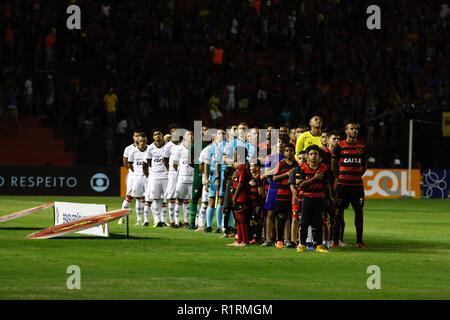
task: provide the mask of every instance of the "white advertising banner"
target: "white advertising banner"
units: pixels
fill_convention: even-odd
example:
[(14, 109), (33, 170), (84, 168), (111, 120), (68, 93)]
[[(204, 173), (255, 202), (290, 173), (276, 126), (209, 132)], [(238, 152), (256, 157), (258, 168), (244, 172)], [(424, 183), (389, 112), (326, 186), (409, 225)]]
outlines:
[[(107, 212), (106, 205), (98, 204), (70, 203), (71, 202), (54, 202), (55, 218), (55, 225), (59, 225), (65, 223), (101, 214)], [(96, 227), (91, 228), (77, 232), (83, 234), (92, 235), (104, 237), (109, 237), (109, 229), (108, 224), (103, 224)]]

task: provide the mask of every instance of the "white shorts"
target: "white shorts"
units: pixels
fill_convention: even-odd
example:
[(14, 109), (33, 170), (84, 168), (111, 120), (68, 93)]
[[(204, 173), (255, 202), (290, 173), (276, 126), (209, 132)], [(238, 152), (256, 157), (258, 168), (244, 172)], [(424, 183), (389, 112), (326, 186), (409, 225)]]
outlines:
[(205, 202), (207, 203), (209, 199), (208, 192), (208, 190), (207, 192), (204, 184), (203, 186), (201, 199), (202, 203), (206, 203)]
[(132, 189), (133, 185), (133, 179), (134, 177), (132, 173), (130, 172), (128, 172), (126, 179), (126, 195), (130, 195), (131, 196)]
[(177, 176), (176, 175), (172, 177), (172, 176), (169, 175), (167, 188), (166, 190), (165, 199), (175, 199), (176, 197), (177, 178)]
[(144, 197), (147, 185), (147, 177), (143, 176), (139, 177), (134, 177), (132, 180), (131, 196), (134, 197)]
[(146, 201), (159, 200), (164, 198), (166, 192), (168, 181), (168, 179), (149, 179), (148, 182), (147, 192), (146, 197)]
[(176, 199), (188, 200), (192, 199), (192, 183), (184, 183), (178, 182), (176, 186)]

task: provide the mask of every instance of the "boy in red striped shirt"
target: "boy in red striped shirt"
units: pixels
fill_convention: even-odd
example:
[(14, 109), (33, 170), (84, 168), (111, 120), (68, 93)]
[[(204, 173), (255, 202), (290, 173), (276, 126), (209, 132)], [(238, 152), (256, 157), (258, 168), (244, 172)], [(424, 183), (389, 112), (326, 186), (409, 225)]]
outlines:
[(250, 183), (252, 176), (250, 169), (250, 165), (248, 161), (248, 150), (244, 147), (237, 147), (236, 149), (237, 161), (233, 164), (237, 167), (232, 176), (232, 183), (233, 183), (231, 192), (232, 196), (233, 209), (235, 216), (236, 225), (238, 233), (238, 240), (229, 245), (240, 247), (245, 246), (249, 243), (249, 236), (248, 225), (251, 212)]
[(285, 159), (278, 163), (277, 167), (275, 168), (273, 180), (277, 185), (275, 212), (276, 239), (277, 238), (276, 248), (284, 248), (284, 244), (283, 239), (286, 220), (288, 220), (292, 214), (292, 192), (289, 183), (289, 176), (294, 169), (299, 165), (295, 160), (295, 146), (290, 143), (286, 145), (284, 153)]
[(325, 253), (329, 251), (322, 245), (322, 226), (324, 207), (326, 195), (330, 193), (330, 174), (329, 167), (325, 164), (320, 162), (320, 156), (321, 150), (317, 145), (312, 145), (305, 150), (307, 155), (307, 163), (300, 164), (299, 178), (296, 182), (300, 187), (303, 192), (303, 198), (301, 219), (300, 226), (300, 245), (297, 252), (306, 252), (307, 229), (309, 225), (315, 226), (316, 230), (313, 241), (317, 243), (316, 252)]
[(336, 194), (337, 202), (336, 201), (337, 209), (333, 227), (334, 232), (333, 237), (333, 245), (339, 242), (340, 236), (340, 232), (343, 232), (341, 226), (345, 209), (347, 209), (351, 203), (355, 213), (355, 222), (357, 242), (356, 248), (367, 248), (367, 244), (363, 242), (363, 220), (364, 190), (362, 177), (367, 168), (366, 158), (367, 152), (365, 144), (357, 139), (359, 126), (351, 122), (345, 126), (346, 139), (339, 142), (332, 151), (332, 168), (337, 178)]

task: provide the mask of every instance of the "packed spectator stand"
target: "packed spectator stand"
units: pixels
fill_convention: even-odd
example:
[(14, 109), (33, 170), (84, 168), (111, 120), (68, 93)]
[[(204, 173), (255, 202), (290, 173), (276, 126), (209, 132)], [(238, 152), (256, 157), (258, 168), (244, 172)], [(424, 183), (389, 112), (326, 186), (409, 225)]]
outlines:
[[(282, 125), (293, 127), (306, 124), (312, 113), (320, 114), (327, 128), (340, 129), (345, 120), (353, 119), (360, 122), (369, 148), (387, 150), (388, 158), (379, 158), (379, 164), (388, 163), (398, 153), (406, 164), (408, 119), (414, 113), (433, 123), (439, 122), (441, 111), (449, 109), (448, 98), (450, 8), (445, 1), (400, 0), (396, 1), (308, 0), (222, 0), (214, 1), (184, 0), (82, 1), (2, 0), (0, 26), (0, 124), (2, 132), (21, 129), (21, 117), (42, 117), (47, 125), (61, 129), (60, 133), (77, 155), (76, 164), (119, 164), (123, 147), (128, 144), (133, 129), (137, 127), (153, 128), (157, 126), (167, 131), (171, 124), (192, 129), (193, 120), (200, 119), (212, 126), (224, 126), (246, 120), (251, 126)], [(66, 7), (72, 3), (81, 7), (81, 30), (69, 30), (65, 27)], [(382, 12), (381, 30), (368, 30), (366, 8), (372, 4), (380, 5)], [(423, 124), (425, 130), (441, 139), (440, 127)], [(94, 149), (103, 151), (104, 159), (93, 159), (90, 155)], [(110, 89), (117, 98), (107, 107), (105, 99)], [(441, 162), (444, 155), (438, 154), (433, 158)]]

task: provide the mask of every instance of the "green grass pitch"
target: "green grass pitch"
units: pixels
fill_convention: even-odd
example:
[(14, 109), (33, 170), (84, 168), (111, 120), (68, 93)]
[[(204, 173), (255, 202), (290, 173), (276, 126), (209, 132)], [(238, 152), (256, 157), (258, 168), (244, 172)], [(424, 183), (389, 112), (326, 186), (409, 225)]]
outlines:
[[(28, 234), (53, 225), (53, 211), (49, 209), (21, 218), (0, 224), (0, 299), (284, 299), (450, 299), (450, 201), (414, 200), (366, 200), (365, 215), (365, 241), (370, 245), (368, 250), (348, 248), (324, 254), (312, 252), (300, 254), (293, 249), (262, 248), (258, 246), (239, 248), (226, 246), (233, 239), (220, 239), (217, 234), (205, 234), (182, 229), (158, 228), (145, 228), (134, 226), (135, 216), (133, 212), (130, 221), (130, 239), (125, 239), (125, 225), (111, 224), (111, 238), (105, 239), (74, 234), (59, 238), (44, 240), (26, 240)], [(118, 197), (24, 197), (0, 196), (0, 216), (49, 201), (60, 201), (107, 204), (110, 210), (119, 208), (123, 200)], [(81, 290), (68, 290), (65, 283), (70, 275), (65, 272), (70, 264), (81, 267)], [(369, 275), (366, 270), (372, 264), (381, 268), (381, 289), (369, 290), (366, 284)], [(346, 242), (354, 244), (353, 210), (346, 211)]]

